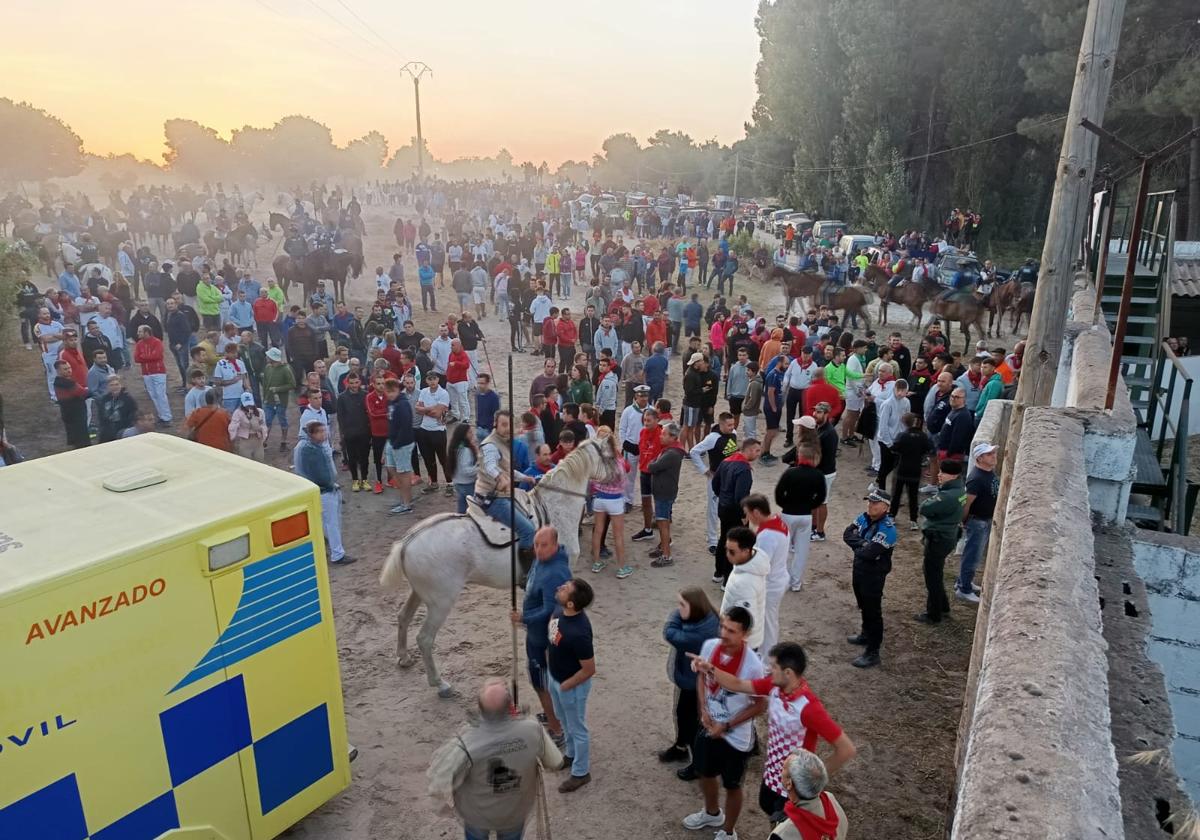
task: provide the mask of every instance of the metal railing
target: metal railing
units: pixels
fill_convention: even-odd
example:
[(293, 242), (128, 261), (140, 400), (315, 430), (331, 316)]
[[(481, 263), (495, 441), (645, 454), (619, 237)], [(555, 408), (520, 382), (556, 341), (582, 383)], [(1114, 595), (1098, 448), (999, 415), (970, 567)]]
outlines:
[[(1155, 451), (1158, 461), (1162, 465), (1168, 434), (1174, 438), (1165, 476), (1168, 492), (1168, 511), (1174, 532), (1180, 534), (1188, 533), (1190, 513), (1187, 499), (1188, 487), (1188, 447), (1189, 409), (1193, 379), (1167, 344), (1163, 341), (1151, 388), (1151, 393), (1147, 421), (1147, 431), (1157, 438)], [(1177, 405), (1177, 414), (1172, 418), (1172, 410)]]

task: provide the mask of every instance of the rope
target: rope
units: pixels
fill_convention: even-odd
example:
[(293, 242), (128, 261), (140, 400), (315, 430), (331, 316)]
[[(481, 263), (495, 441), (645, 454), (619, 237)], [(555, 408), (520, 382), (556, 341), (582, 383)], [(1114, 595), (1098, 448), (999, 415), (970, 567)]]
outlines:
[(547, 799), (546, 799), (544, 775), (539, 768), (536, 795), (536, 828), (538, 840), (552, 840)]

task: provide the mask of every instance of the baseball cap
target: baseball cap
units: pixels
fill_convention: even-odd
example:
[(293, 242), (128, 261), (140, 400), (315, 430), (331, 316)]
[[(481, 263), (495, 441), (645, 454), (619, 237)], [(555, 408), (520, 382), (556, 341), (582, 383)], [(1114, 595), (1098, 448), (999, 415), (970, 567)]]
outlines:
[(253, 394), (249, 392), (244, 392), (241, 396), (240, 401), (243, 406), (251, 406), (255, 405), (255, 402)]
[(277, 362), (282, 362), (282, 352), (277, 348), (272, 348), (267, 350), (265, 355), (270, 361)]
[(870, 491), (864, 499), (870, 502), (881, 502), (890, 504), (892, 500), (891, 494), (890, 494), (884, 490), (876, 488), (876, 489)]
[(816, 429), (816, 424), (815, 419), (811, 416), (805, 415), (793, 420), (793, 424), (799, 426), (809, 429)]
[(994, 444), (985, 442), (982, 442), (975, 445), (972, 449), (972, 460), (975, 460), (984, 455), (989, 454), (998, 450), (998, 446)]
[(695, 364), (700, 361), (704, 361), (704, 357), (701, 352), (697, 352), (692, 354), (687, 363), (689, 367)]

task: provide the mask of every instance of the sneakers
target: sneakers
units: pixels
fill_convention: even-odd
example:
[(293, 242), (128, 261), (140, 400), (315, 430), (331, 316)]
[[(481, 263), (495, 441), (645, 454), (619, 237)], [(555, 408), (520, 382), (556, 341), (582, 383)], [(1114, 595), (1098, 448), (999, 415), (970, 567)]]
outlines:
[(729, 833), (722, 829), (717, 831), (714, 836), (714, 840), (738, 840), (738, 836), (736, 831)]
[(711, 578), (711, 582), (714, 583), (719, 584), (724, 582), (724, 577), (719, 574), (714, 574)]
[(644, 541), (650, 539), (654, 536), (654, 532), (644, 527), (632, 536), (632, 541)]
[(345, 566), (356, 562), (356, 558), (353, 558), (348, 555), (343, 555), (343, 557), (337, 560), (328, 560), (331, 565)]
[(375, 481), (373, 488), (373, 494), (383, 494), (383, 485), (380, 481)]
[(618, 569), (615, 575), (618, 580), (627, 578), (634, 573), (634, 567), (628, 564)]
[(724, 811), (720, 808), (716, 814), (710, 814), (702, 808), (700, 811), (690, 814), (683, 819), (682, 823), (685, 828), (692, 830), (697, 830), (708, 827), (723, 827), (725, 820)]
[(568, 779), (561, 783), (558, 789), (560, 793), (569, 793), (579, 789), (591, 781), (590, 773), (579, 776), (572, 775)]
[[(659, 545), (652, 549), (648, 552), (648, 556), (652, 558), (657, 558), (663, 556), (663, 547)], [(673, 539), (671, 543), (673, 546)]]
[(800, 592), (802, 589), (802, 582), (800, 583), (793, 583), (789, 585), (789, 590), (792, 592)]
[(697, 780), (699, 778), (693, 766), (689, 763), (688, 765), (676, 771), (676, 777), (682, 781), (688, 782)]
[(607, 563), (598, 560), (592, 563), (591, 570), (594, 573), (599, 573), (603, 571), (606, 567)]
[(857, 668), (863, 669), (877, 666), (881, 664), (881, 658), (877, 652), (868, 653), (864, 653), (852, 661), (852, 665)]
[(871, 466), (867, 466), (864, 471), (871, 475), (877, 475), (878, 471), (876, 467)]
[(410, 513), (415, 509), (411, 506), (402, 502), (389, 510), (389, 514), (405, 514)]
[(867, 639), (860, 633), (852, 636), (848, 636), (846, 640), (849, 645), (864, 645), (867, 643)]
[(708, 547), (708, 553), (713, 556), (715, 556), (717, 551), (717, 546), (713, 545)]
[(653, 568), (662, 568), (672, 566), (674, 562), (673, 558), (669, 555), (664, 556), (660, 556), (650, 562)]
[(772, 465), (778, 462), (779, 458), (777, 456), (766, 454), (768, 455), (761, 455), (758, 460), (765, 465)]
[(436, 483), (431, 483), (422, 489), (422, 494), (433, 494), (438, 492), (442, 488)]
[(980, 603), (980, 599), (979, 595), (973, 592), (967, 593), (968, 592), (963, 592), (955, 588), (954, 595), (956, 599), (970, 603), (976, 604)]
[(914, 620), (925, 625), (934, 625), (940, 623), (940, 619), (933, 619), (925, 612), (914, 615)]
[(605, 546), (602, 546), (599, 552), (598, 557), (603, 560), (609, 559), (613, 556), (613, 552)]
[(664, 750), (660, 751), (657, 755), (659, 762), (668, 763), (685, 760), (689, 757), (689, 751), (686, 747), (682, 747), (678, 745), (674, 745)]
[(810, 535), (810, 542), (819, 542), (827, 540), (824, 532), (813, 531)]
[(447, 497), (453, 497), (455, 494), (455, 487), (451, 484), (447, 484), (444, 489), (444, 495)]
[(919, 524), (915, 521), (911, 521), (909, 529), (911, 531), (919, 531)]

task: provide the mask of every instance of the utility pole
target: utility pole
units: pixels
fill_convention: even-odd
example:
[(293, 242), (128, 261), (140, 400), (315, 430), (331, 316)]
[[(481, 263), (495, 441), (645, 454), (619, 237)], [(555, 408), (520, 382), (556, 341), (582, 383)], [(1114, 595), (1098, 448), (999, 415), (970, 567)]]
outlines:
[[(991, 540), (985, 565), (983, 594), (976, 620), (977, 629), (964, 699), (963, 720), (971, 719), (1000, 551), (1005, 536), (1004, 519), (1015, 470), (1015, 462), (1026, 410), (1032, 406), (1049, 406), (1061, 355), (1066, 315), (1074, 284), (1073, 269), (1085, 217), (1091, 206), (1091, 188), (1094, 179), (1099, 138), (1084, 126), (1085, 120), (1097, 125), (1102, 124), (1113, 74), (1126, 0), (1090, 0), (1078, 57), (1041, 260), (1041, 268), (1010, 425), (1007, 434), (993, 531), (1001, 538)], [(960, 757), (966, 740), (960, 737), (956, 752)]]
[(738, 205), (738, 187), (739, 179), (740, 157), (740, 153), (735, 153), (735, 168), (733, 186), (734, 209), (735, 213)]
[(419, 86), (420, 79), (427, 73), (432, 76), (432, 69), (422, 61), (409, 61), (400, 68), (401, 75), (406, 73), (411, 76), (414, 85), (416, 120), (416, 130), (417, 134), (416, 147), (418, 176), (423, 177), (423, 139), (421, 121)]

